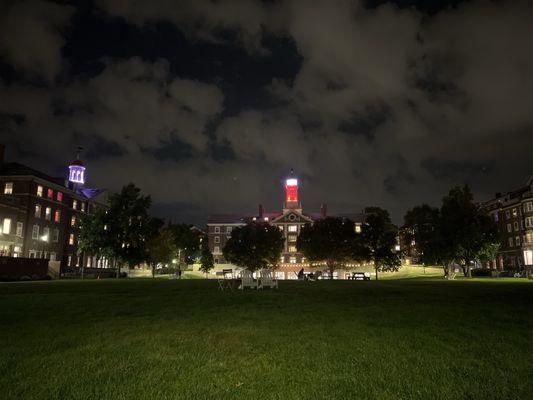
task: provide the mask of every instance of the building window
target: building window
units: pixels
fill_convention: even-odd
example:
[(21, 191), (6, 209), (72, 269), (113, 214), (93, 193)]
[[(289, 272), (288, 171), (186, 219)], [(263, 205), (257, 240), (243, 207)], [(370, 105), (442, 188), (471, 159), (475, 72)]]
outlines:
[(57, 192), (56, 196), (56, 200), (59, 202), (62, 202), (62, 194), (63, 196), (62, 192)]
[(11, 182), (6, 182), (4, 186), (4, 194), (12, 194), (13, 192), (13, 183)]
[(519, 230), (519, 225), (517, 221), (515, 221), (514, 224), (514, 230), (517, 231)]
[(361, 233), (361, 224), (355, 224), (355, 232), (357, 233)]
[(289, 225), (288, 227), (288, 231), (291, 232), (297, 232), (297, 225)]
[(44, 241), (48, 242), (50, 239), (50, 229), (48, 227), (44, 227), (43, 230), (43, 235), (41, 239)]
[(279, 225), (278, 228), (279, 226), (280, 231), (282, 231), (283, 233), (284, 229), (283, 225)]
[(214, 229), (214, 233), (220, 233), (220, 228), (219, 226), (215, 226)]
[(10, 234), (11, 228), (11, 219), (9, 218), (4, 218), (2, 228), (2, 233), (5, 234)]
[(228, 234), (232, 232), (232, 227), (228, 226), (227, 228), (226, 226), (226, 233), (228, 233)]
[[(74, 227), (76, 223), (76, 217), (74, 214), (71, 218), (71, 227)], [(104, 226), (104, 230), (106, 230), (107, 226)]]
[(16, 229), (16, 236), (21, 237), (23, 236), (23, 222), (17, 222)]
[(290, 257), (289, 263), (290, 262), (292, 264), (296, 264), (297, 262), (297, 261), (296, 257)]
[(288, 238), (288, 242), (296, 242), (297, 240), (297, 236), (295, 235), (289, 235)]
[(521, 242), (520, 237), (521, 236), (516, 236), (515, 241), (516, 246), (520, 246), (520, 240)]
[(37, 258), (37, 252), (34, 250), (29, 250), (29, 258)]
[(494, 212), (493, 217), (494, 217), (494, 221), (497, 222), (499, 221), (499, 217), (498, 212)]
[(529, 228), (533, 228), (533, 217), (526, 217), (525, 220), (525, 226)]
[(292, 253), (297, 252), (297, 250), (296, 246), (289, 246), (288, 249), (288, 251)]
[(60, 210), (56, 210), (54, 216), (54, 221), (58, 223), (59, 223), (61, 218), (61, 214)]
[(84, 212), (85, 212), (85, 203), (83, 202), (81, 202), (81, 211)]
[(513, 239), (511, 236), (508, 240), (509, 244), (509, 247), (513, 247)]
[(38, 197), (42, 197), (43, 195), (43, 186), (38, 185), (37, 188), (36, 194)]
[(47, 192), (47, 196), (49, 199), (53, 199), (53, 193), (54, 193), (52, 189), (48, 189)]
[(514, 217), (518, 216), (517, 208), (513, 208), (512, 211), (513, 218)]
[(33, 225), (32, 230), (32, 239), (38, 239), (39, 235), (39, 226), (37, 225)]
[(219, 236), (215, 236), (214, 239), (214, 243), (220, 243), (220, 238)]
[(51, 209), (50, 207), (46, 207), (45, 212), (45, 219), (47, 220), (51, 220)]
[(529, 212), (533, 211), (533, 202), (530, 201), (525, 203), (524, 204), (523, 208), (524, 212)]
[(76, 210), (77, 208), (77, 200), (73, 200), (72, 204), (72, 208)]
[(512, 232), (512, 226), (509, 222), (507, 225), (507, 232), (510, 232), (508, 233)]
[(41, 216), (41, 206), (37, 204), (36, 206), (35, 204), (35, 210), (34, 214), (35, 218), (40, 218)]
[(53, 231), (52, 240), (54, 242), (58, 242), (59, 240), (59, 231), (58, 229), (54, 229)]
[(524, 253), (524, 257), (525, 265), (533, 265), (533, 251), (531, 250), (525, 250)]
[(506, 210), (505, 214), (506, 212), (506, 218), (509, 219), (510, 217), (510, 210)]
[(75, 241), (75, 237), (73, 233), (70, 233), (69, 238), (69, 245), (74, 245)]
[(216, 254), (220, 254), (220, 247), (218, 246), (214, 246), (214, 248), (213, 253)]

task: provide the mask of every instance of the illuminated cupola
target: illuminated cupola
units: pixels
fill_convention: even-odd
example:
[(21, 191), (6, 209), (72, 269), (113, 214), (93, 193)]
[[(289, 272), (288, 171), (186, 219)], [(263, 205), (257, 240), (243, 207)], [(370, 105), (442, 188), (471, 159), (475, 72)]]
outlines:
[(80, 159), (80, 154), (81, 148), (78, 148), (76, 159), (69, 165), (69, 181), (76, 186), (83, 186), (85, 182), (85, 168), (84, 164)]
[(291, 168), (291, 173), (290, 177), (286, 179), (285, 184), (286, 195), (285, 202), (285, 208), (290, 209), (299, 209), (300, 205), (298, 199), (298, 180), (294, 176), (294, 172)]

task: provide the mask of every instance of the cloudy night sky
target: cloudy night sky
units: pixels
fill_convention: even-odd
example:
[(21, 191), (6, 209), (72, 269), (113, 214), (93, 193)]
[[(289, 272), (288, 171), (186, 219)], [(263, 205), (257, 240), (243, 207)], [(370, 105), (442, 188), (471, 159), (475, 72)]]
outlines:
[(253, 212), (261, 202), (267, 210), (279, 211), (283, 198), (282, 180), (293, 167), (299, 178), (304, 211), (317, 211), (323, 201), (331, 212), (357, 212), (369, 205), (385, 206), (399, 224), (406, 209), (422, 202), (436, 204), (452, 185), (470, 183), (478, 200), (519, 187), (533, 174), (533, 1), (372, 0), (366, 1), (171, 1), (104, 0), (72, 2), (2, 1), (0, 12), (0, 140), (7, 146), (6, 157), (56, 175), (64, 175), (77, 147), (83, 146), (89, 185), (116, 190), (131, 181), (153, 196), (155, 214), (171, 219), (203, 225), (209, 213)]

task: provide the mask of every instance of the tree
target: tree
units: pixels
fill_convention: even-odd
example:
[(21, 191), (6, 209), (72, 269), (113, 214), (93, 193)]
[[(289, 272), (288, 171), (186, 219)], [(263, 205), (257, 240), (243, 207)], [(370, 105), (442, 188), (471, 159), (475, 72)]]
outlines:
[(486, 255), (487, 249), (487, 245), (498, 243), (497, 227), (494, 221), (485, 210), (473, 201), (473, 196), (469, 186), (465, 185), (463, 188), (455, 187), (451, 189), (448, 195), (443, 198), (440, 214), (440, 239), (450, 253), (449, 257), (462, 266), (465, 277), (471, 277), (471, 262), (477, 260)]
[(201, 243), (200, 265), (200, 270), (206, 274), (206, 278), (210, 270), (214, 269), (214, 259), (212, 254), (209, 248), (207, 240), (207, 236), (203, 236)]
[(107, 215), (107, 227), (109, 231), (109, 236), (113, 250), (117, 257), (119, 262), (117, 270), (117, 276), (119, 276), (122, 265), (134, 266), (146, 260), (146, 241), (153, 230), (152, 220), (148, 212), (151, 205), (151, 200), (150, 196), (141, 196), (141, 190), (131, 183), (122, 188), (121, 192), (110, 197), (110, 205)]
[(176, 254), (176, 247), (174, 241), (174, 236), (168, 226), (155, 231), (157, 232), (152, 235), (146, 244), (146, 252), (147, 258), (146, 260), (152, 271), (152, 275), (154, 278), (156, 269), (159, 264), (170, 264), (175, 256)]
[(247, 225), (233, 229), (231, 238), (226, 243), (223, 249), (223, 253), (226, 260), (236, 265), (247, 269), (253, 272), (265, 268), (275, 268), (280, 258), (284, 243), (284, 239), (280, 230), (276, 227), (261, 221), (248, 223)]
[(473, 201), (473, 196), (469, 187), (453, 187), (443, 199), (440, 210), (424, 205), (416, 207), (407, 213), (405, 217), (406, 226), (414, 231), (414, 235), (423, 263), (439, 264), (443, 265), (445, 277), (449, 279), (453, 278), (452, 270), (455, 264), (461, 265), (465, 276), (471, 278), (471, 262), (475, 261), (486, 262), (494, 259), (499, 246), (496, 225), (494, 221), (484, 209)]
[(178, 267), (181, 271), (182, 264), (188, 265), (193, 264), (198, 254), (200, 243), (200, 238), (201, 236), (197, 231), (193, 230), (193, 226), (188, 224), (172, 224), (168, 226), (172, 232), (174, 238), (174, 242), (178, 252)]
[(333, 277), (333, 272), (337, 269), (360, 255), (360, 251), (355, 251), (358, 247), (358, 235), (355, 231), (355, 224), (350, 220), (331, 217), (318, 220), (313, 224), (307, 224), (302, 228), (297, 240), (297, 248), (310, 262), (315, 263), (321, 262), (325, 263), (330, 275), (331, 280)]
[(368, 216), (362, 228), (361, 237), (365, 247), (367, 248), (367, 252), (369, 259), (373, 261), (377, 281), (379, 271), (397, 271), (401, 265), (399, 253), (395, 251), (397, 232), (396, 226), (392, 224), (388, 211), (377, 207), (372, 207), (365, 209)]
[[(78, 224), (79, 231), (78, 242), (78, 254), (89, 254), (95, 256), (99, 259), (101, 257), (106, 257), (109, 261), (114, 260), (115, 254), (112, 247), (111, 247), (108, 233), (110, 232), (106, 230), (106, 220), (107, 216), (105, 208), (98, 208), (91, 214), (85, 214), (80, 217)], [(83, 264), (82, 266), (82, 278), (83, 276)]]

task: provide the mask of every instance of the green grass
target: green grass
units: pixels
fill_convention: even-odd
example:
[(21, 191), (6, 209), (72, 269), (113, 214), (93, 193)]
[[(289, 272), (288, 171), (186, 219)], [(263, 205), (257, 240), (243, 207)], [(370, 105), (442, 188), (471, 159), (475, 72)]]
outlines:
[(486, 279), (454, 281), (413, 279), (364, 282), (341, 281), (281, 282), (279, 291), (251, 292), (219, 292), (216, 281), (188, 280), (133, 280), (65, 281), (0, 284), (0, 399), (395, 399), (533, 399), (533, 284), (527, 281)]

